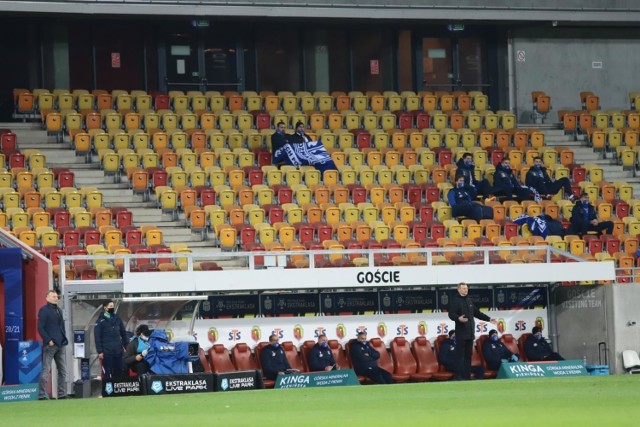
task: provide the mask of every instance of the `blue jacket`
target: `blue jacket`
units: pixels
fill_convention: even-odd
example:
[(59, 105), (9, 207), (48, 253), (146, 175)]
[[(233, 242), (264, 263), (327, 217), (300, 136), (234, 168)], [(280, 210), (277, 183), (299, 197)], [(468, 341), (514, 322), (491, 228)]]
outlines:
[(472, 200), (471, 196), (465, 188), (453, 188), (448, 191), (447, 197), (450, 207), (459, 206), (470, 205), (472, 204)]
[(473, 163), (470, 165), (466, 165), (463, 158), (461, 158), (456, 162), (457, 168), (455, 174), (456, 176), (461, 175), (464, 177), (464, 181), (465, 187), (476, 187), (479, 185), (479, 181), (475, 177), (475, 166)]
[(269, 379), (275, 379), (279, 372), (283, 372), (291, 368), (284, 351), (281, 346), (276, 347), (270, 344), (262, 349), (261, 358), (262, 369), (265, 377)]
[(526, 356), (529, 361), (543, 361), (553, 352), (550, 345), (544, 338), (536, 339), (534, 335), (530, 335), (525, 342), (524, 348)]
[(308, 362), (310, 371), (322, 371), (328, 366), (332, 366), (336, 364), (333, 354), (330, 348), (323, 348), (316, 343), (311, 350), (308, 357)]
[(483, 356), (486, 362), (488, 368), (492, 370), (498, 370), (503, 359), (509, 359), (514, 355), (500, 340), (492, 341), (490, 337), (484, 341), (482, 350), (483, 352)]
[(287, 140), (289, 136), (285, 133), (279, 133), (277, 130), (271, 137), (272, 153), (274, 153), (283, 146), (290, 141)]
[(542, 167), (538, 169), (532, 166), (526, 174), (525, 183), (526, 186), (535, 188), (540, 194), (548, 194), (549, 192), (547, 186), (553, 182), (547, 173), (546, 168)]
[(68, 340), (66, 336), (63, 316), (61, 311), (57, 305), (48, 303), (39, 309), (38, 318), (38, 331), (43, 340), (44, 346), (48, 345), (49, 341), (53, 341), (56, 346), (65, 346), (68, 344)]
[(455, 357), (456, 341), (450, 338), (445, 340), (441, 343), (438, 355), (438, 359), (439, 363), (443, 365), (448, 370), (446, 371), (455, 372), (456, 370), (456, 355)]
[(94, 329), (94, 334), (96, 349), (97, 353), (103, 353), (115, 355), (122, 354), (129, 340), (128, 340), (125, 328), (121, 319), (115, 314), (111, 314), (104, 312), (99, 316)]
[(380, 353), (372, 347), (366, 342), (363, 343), (356, 340), (350, 344), (350, 355), (353, 368), (357, 375), (366, 375), (366, 371), (373, 368), (377, 368), (377, 361), (380, 357)]
[(188, 373), (188, 363), (190, 359), (188, 351), (188, 342), (169, 342), (166, 332), (164, 330), (154, 329), (149, 340), (149, 350), (145, 358), (154, 374), (175, 374)]
[(582, 230), (588, 226), (592, 220), (597, 219), (597, 215), (594, 206), (589, 203), (585, 208), (580, 201), (574, 205), (572, 210), (572, 214), (570, 220), (572, 226), (578, 231)]
[(512, 190), (518, 187), (518, 183), (511, 169), (505, 170), (501, 165), (496, 168), (493, 177), (494, 181), (493, 183), (494, 191), (498, 192), (501, 191), (507, 191), (510, 189)]

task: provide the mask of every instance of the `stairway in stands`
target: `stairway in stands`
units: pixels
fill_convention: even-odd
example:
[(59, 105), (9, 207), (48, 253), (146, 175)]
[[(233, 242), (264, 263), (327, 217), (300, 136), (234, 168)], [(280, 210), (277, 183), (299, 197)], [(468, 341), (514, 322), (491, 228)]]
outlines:
[(624, 181), (630, 184), (633, 188), (634, 197), (640, 197), (640, 177), (637, 177), (635, 171), (628, 170), (623, 170), (622, 166), (617, 164), (615, 152), (604, 153), (595, 151), (588, 144), (584, 136), (565, 135), (564, 131), (557, 125), (536, 125), (536, 127), (544, 131), (545, 135), (545, 145), (551, 147), (565, 147), (574, 151), (574, 163), (579, 164), (593, 163), (597, 165), (603, 169), (603, 174), (604, 180), (609, 182)]
[(16, 123), (12, 122), (0, 124), (0, 128), (10, 128), (16, 135), (20, 151), (36, 149), (45, 155), (48, 168), (68, 168), (75, 173), (75, 187), (97, 187), (103, 194), (103, 203), (106, 207), (123, 206), (129, 209), (133, 214), (134, 225), (139, 227), (145, 225), (155, 225), (163, 231), (164, 241), (167, 246), (172, 243), (186, 243), (194, 252), (201, 251), (213, 252), (219, 249), (214, 247), (211, 240), (201, 242), (198, 234), (192, 234), (189, 228), (185, 226), (183, 214), (177, 221), (173, 221), (170, 214), (163, 214), (156, 205), (154, 200), (144, 202), (142, 195), (134, 195), (128, 184), (125, 176), (121, 183), (115, 183), (113, 177), (105, 176), (95, 155), (90, 163), (85, 163), (85, 157), (77, 157), (67, 135), (64, 142), (58, 144), (54, 136), (49, 137), (38, 123)]

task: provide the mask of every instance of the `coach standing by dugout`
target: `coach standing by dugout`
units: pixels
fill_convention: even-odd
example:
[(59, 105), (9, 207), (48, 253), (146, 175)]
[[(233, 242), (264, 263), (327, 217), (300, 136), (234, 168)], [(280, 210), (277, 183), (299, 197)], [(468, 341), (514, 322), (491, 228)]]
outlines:
[(96, 350), (102, 363), (102, 367), (103, 379), (111, 379), (119, 377), (124, 374), (124, 349), (128, 340), (125, 328), (122, 321), (115, 313), (115, 309), (113, 300), (107, 300), (104, 304), (104, 310), (97, 320), (94, 330)]
[(57, 378), (58, 384), (58, 392), (57, 399), (66, 399), (66, 363), (65, 346), (68, 345), (62, 312), (58, 306), (58, 295), (56, 291), (49, 290), (46, 295), (47, 304), (42, 307), (38, 313), (38, 331), (43, 340), (43, 361), (39, 384), (38, 396), (39, 400), (50, 400), (46, 390), (46, 382), (48, 378), (53, 361), (55, 361), (58, 372)]
[(454, 379), (461, 380), (470, 380), (470, 373), (473, 345), (475, 337), (475, 318), (497, 324), (496, 320), (479, 311), (468, 296), (468, 285), (462, 281), (457, 287), (458, 295), (453, 297), (449, 307), (448, 317), (455, 322), (455, 334), (457, 342), (456, 347), (457, 370)]

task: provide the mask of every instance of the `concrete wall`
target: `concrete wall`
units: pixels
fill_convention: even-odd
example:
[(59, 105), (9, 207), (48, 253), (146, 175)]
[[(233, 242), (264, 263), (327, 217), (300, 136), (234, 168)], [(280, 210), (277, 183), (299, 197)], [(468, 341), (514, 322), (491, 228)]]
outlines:
[(623, 373), (622, 354), (623, 350), (631, 350), (640, 351), (640, 312), (637, 307), (640, 302), (640, 284), (635, 283), (633, 284), (627, 284), (608, 286), (604, 288), (606, 293), (607, 305), (607, 323), (614, 326), (611, 329), (610, 359), (609, 363), (613, 372), (618, 373)]
[(609, 341), (606, 318), (605, 289), (601, 286), (574, 286), (557, 288), (553, 294), (552, 300), (555, 304), (557, 328), (557, 337), (550, 336), (552, 340), (557, 339), (559, 353), (566, 359), (587, 360), (587, 364), (599, 364), (599, 343)]
[(530, 123), (532, 107), (531, 92), (535, 90), (542, 90), (551, 96), (553, 110), (548, 117), (547, 123), (557, 122), (557, 111), (581, 109), (579, 93), (583, 91), (591, 91), (599, 95), (602, 109), (629, 109), (628, 93), (640, 90), (640, 83), (637, 77), (640, 72), (640, 58), (635, 53), (640, 46), (640, 32), (634, 29), (616, 30), (588, 29), (570, 29), (556, 28), (550, 27), (521, 31), (515, 31), (511, 34), (515, 83), (513, 90), (515, 95), (515, 111), (521, 123)]
[(551, 297), (554, 306), (550, 310), (550, 319), (555, 309), (557, 324), (557, 336), (550, 336), (551, 340), (556, 340), (560, 354), (567, 359), (581, 359), (586, 356), (588, 364), (604, 363), (604, 353), (599, 351), (598, 343), (605, 342), (608, 349), (606, 353), (610, 372), (619, 374), (624, 372), (621, 353), (626, 350), (640, 351), (640, 313), (637, 308), (640, 301), (640, 283), (603, 286), (580, 286), (556, 288)]

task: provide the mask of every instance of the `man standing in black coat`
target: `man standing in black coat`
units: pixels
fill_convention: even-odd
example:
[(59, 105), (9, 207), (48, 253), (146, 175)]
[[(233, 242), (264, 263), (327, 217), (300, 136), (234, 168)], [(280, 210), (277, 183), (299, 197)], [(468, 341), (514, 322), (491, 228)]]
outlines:
[(264, 377), (268, 379), (275, 380), (278, 375), (288, 373), (292, 370), (284, 351), (279, 343), (278, 337), (276, 334), (272, 334), (269, 339), (269, 344), (263, 348), (261, 355), (261, 360)]
[(557, 353), (553, 351), (548, 342), (542, 337), (542, 333), (540, 328), (536, 326), (532, 330), (532, 334), (525, 342), (524, 349), (528, 361), (560, 361), (565, 359)]
[(455, 332), (457, 341), (456, 348), (457, 369), (455, 379), (462, 380), (470, 380), (470, 375), (471, 363), (473, 344), (475, 337), (475, 318), (497, 324), (496, 320), (479, 311), (475, 306), (473, 302), (468, 296), (468, 285), (462, 281), (457, 287), (458, 295), (453, 297), (449, 307), (448, 317), (455, 322)]
[(46, 295), (47, 304), (40, 308), (38, 315), (38, 331), (43, 340), (43, 358), (42, 369), (39, 380), (39, 387), (38, 396), (39, 400), (50, 400), (46, 390), (46, 382), (48, 378), (53, 360), (55, 361), (58, 372), (57, 378), (58, 388), (58, 399), (66, 399), (66, 362), (65, 347), (68, 343), (65, 331), (65, 327), (62, 312), (58, 306), (58, 294), (54, 290), (49, 290)]
[(489, 338), (484, 341), (482, 349), (484, 359), (489, 370), (498, 371), (502, 362), (518, 362), (518, 355), (511, 352), (499, 338), (497, 331), (494, 329), (489, 332)]
[(360, 332), (357, 336), (357, 340), (350, 343), (350, 357), (355, 373), (358, 375), (364, 376), (379, 384), (394, 384), (392, 375), (387, 371), (381, 368), (377, 365), (377, 361), (380, 357), (380, 353), (368, 344), (366, 332)]
[(123, 322), (115, 313), (114, 300), (107, 300), (104, 304), (104, 310), (97, 320), (94, 330), (96, 350), (102, 363), (103, 379), (112, 379), (122, 376), (124, 372), (124, 349), (128, 342), (126, 331)]
[(330, 371), (334, 369), (340, 369), (337, 365), (331, 349), (329, 348), (327, 336), (323, 334), (318, 336), (318, 341), (310, 351), (308, 357), (308, 363), (310, 371)]
[[(457, 373), (457, 343), (455, 330), (451, 330), (449, 333), (449, 338), (443, 341), (440, 345), (438, 356), (438, 362), (445, 367), (446, 370), (453, 373)], [(484, 379), (484, 368), (481, 366), (470, 366), (470, 373), (472, 373), (476, 379)]]

